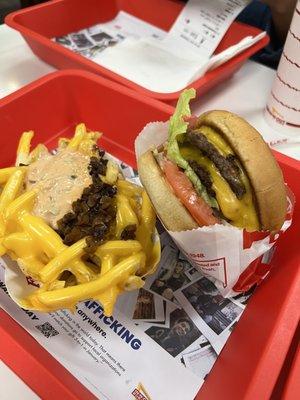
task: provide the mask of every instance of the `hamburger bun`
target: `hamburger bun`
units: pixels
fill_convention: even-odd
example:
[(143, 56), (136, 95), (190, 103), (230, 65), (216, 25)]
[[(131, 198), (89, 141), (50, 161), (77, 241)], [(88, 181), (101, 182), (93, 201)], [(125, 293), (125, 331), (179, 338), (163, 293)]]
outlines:
[[(207, 126), (223, 137), (230, 146), (238, 159), (249, 179), (251, 186), (261, 230), (275, 231), (279, 230), (283, 223), (285, 218), (287, 206), (286, 191), (282, 173), (269, 147), (255, 128), (242, 118), (232, 113), (225, 111), (216, 110), (205, 113), (199, 117), (195, 125), (196, 129)], [(167, 229), (174, 231), (189, 230), (199, 226), (174, 193), (170, 185), (165, 179), (163, 173), (150, 150), (139, 158), (138, 167), (140, 178), (159, 216)]]
[(194, 220), (190, 214), (173, 192), (173, 191), (169, 184), (164, 177), (162, 172), (151, 150), (149, 150), (138, 159), (138, 166), (139, 176), (141, 181), (149, 196), (157, 214), (160, 218), (166, 228), (171, 231), (183, 231), (198, 228), (198, 224)]

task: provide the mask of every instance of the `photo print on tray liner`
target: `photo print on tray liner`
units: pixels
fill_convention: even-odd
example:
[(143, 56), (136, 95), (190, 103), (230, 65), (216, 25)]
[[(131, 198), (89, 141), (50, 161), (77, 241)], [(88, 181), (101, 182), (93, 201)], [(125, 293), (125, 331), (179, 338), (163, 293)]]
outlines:
[(212, 345), (217, 352), (219, 353), (226, 342), (231, 332), (230, 328), (240, 317), (245, 307), (244, 305), (233, 299), (224, 298), (212, 282), (206, 278), (203, 277), (194, 282), (177, 291), (175, 295), (177, 299), (193, 321)]
[(176, 299), (174, 296), (174, 292), (183, 287), (200, 276), (198, 271), (195, 270), (180, 251), (167, 232), (163, 232), (160, 237), (162, 250), (161, 255), (161, 260), (157, 269), (156, 273), (146, 279), (145, 288), (169, 301), (174, 303), (178, 306)]
[(165, 321), (165, 317), (164, 302), (162, 298), (154, 294), (143, 288), (140, 288), (139, 290), (128, 292), (124, 295), (120, 296), (117, 302), (116, 307), (120, 312), (135, 323), (145, 322), (144, 321), (156, 323), (157, 322)]
[(160, 39), (165, 36), (165, 32), (157, 27), (138, 19), (121, 10), (113, 20), (97, 24), (77, 32), (72, 32), (64, 36), (53, 38), (55, 42), (85, 57), (94, 60), (96, 63), (101, 57), (101, 53), (108, 48), (116, 45), (126, 39), (131, 38), (136, 40), (143, 37), (153, 37)]
[(94, 34), (89, 34), (89, 29), (75, 33), (71, 33), (67, 35), (55, 38), (55, 41), (65, 47), (85, 57), (92, 59), (96, 57), (101, 52), (109, 47), (113, 46), (123, 39), (123, 35), (119, 35), (111, 36), (106, 31), (99, 30)]
[(185, 366), (189, 369), (196, 375), (203, 379), (206, 379), (216, 360), (218, 355), (210, 344), (203, 347), (200, 347), (186, 354), (183, 354), (183, 359)]
[(171, 355), (174, 357), (178, 356), (181, 353), (186, 349), (194, 342), (202, 336), (201, 332), (196, 326), (183, 309), (178, 308), (171, 312), (170, 317), (170, 327), (168, 328), (153, 326), (147, 329), (145, 333), (155, 341)]
[(165, 321), (166, 317), (164, 305), (164, 300), (160, 297), (154, 294), (143, 288), (139, 289), (137, 300), (132, 316), (133, 321), (142, 322), (146, 321), (155, 323)]

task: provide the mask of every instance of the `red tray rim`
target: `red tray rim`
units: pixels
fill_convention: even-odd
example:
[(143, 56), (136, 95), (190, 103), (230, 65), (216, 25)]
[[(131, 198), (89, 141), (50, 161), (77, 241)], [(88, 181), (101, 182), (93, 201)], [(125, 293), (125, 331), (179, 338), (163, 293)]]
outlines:
[(174, 113), (174, 107), (168, 104), (162, 102), (156, 99), (153, 99), (146, 97), (140, 93), (133, 90), (116, 82), (91, 72), (83, 70), (77, 69), (65, 69), (63, 70), (59, 70), (45, 74), (45, 75), (39, 78), (34, 80), (15, 91), (7, 95), (0, 99), (0, 106), (1, 106), (14, 100), (29, 92), (47, 82), (53, 79), (58, 78), (64, 76), (76, 76), (94, 80), (98, 81), (102, 85), (130, 96), (144, 103), (149, 105), (153, 105), (160, 110), (165, 112)]
[(298, 340), (298, 346), (294, 354), (293, 360), (292, 363), (285, 385), (283, 393), (283, 400), (292, 400), (300, 396), (300, 378), (299, 380), (300, 374), (300, 326), (298, 326), (298, 329), (295, 334), (296, 336), (296, 340)]

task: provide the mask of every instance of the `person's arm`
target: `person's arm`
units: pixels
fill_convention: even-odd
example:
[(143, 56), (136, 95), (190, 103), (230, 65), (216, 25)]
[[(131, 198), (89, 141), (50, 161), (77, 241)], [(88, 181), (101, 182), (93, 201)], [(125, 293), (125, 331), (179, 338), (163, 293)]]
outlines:
[(271, 12), (274, 28), (279, 39), (283, 44), (286, 38), (288, 31), (292, 18), (297, 1), (298, 0), (263, 0), (262, 2), (269, 6)]

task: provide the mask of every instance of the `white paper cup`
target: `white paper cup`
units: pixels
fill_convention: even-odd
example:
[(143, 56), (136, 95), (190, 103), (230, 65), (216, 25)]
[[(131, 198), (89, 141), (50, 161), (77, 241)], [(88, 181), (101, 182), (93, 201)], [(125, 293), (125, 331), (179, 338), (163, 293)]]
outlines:
[(300, 135), (300, 0), (299, 0), (296, 7), (278, 68), (266, 107), (265, 112), (265, 117), (269, 125), (278, 131), (286, 133), (290, 137), (294, 135)]

